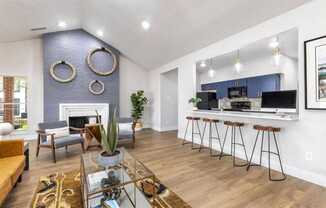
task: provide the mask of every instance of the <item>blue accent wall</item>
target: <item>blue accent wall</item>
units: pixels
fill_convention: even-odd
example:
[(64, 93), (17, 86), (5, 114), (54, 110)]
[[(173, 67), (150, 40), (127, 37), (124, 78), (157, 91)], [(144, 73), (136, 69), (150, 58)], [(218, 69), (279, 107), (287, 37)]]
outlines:
[[(119, 64), (119, 58), (120, 52), (83, 30), (79, 29), (80, 30), (75, 30), (51, 33), (43, 35), (43, 42), (44, 78), (44, 121), (55, 121), (59, 119), (59, 103), (109, 103), (111, 111), (115, 107), (119, 110), (119, 66), (114, 73), (109, 76), (99, 76), (89, 69), (86, 63), (86, 59), (88, 52), (92, 49), (100, 47), (108, 47), (116, 54)], [(77, 76), (71, 83), (60, 83), (54, 80), (50, 75), (49, 70), (51, 65), (55, 62), (61, 60), (65, 60), (74, 65), (77, 70)], [(110, 69), (112, 65), (112, 58), (106, 54), (102, 53), (96, 53), (92, 60), (98, 69)], [(105, 92), (101, 95), (94, 95), (88, 91), (89, 82), (95, 79), (102, 81), (105, 85)], [(69, 70), (64, 70), (63, 66), (59, 66), (56, 71), (58, 75), (64, 77), (68, 75)]]

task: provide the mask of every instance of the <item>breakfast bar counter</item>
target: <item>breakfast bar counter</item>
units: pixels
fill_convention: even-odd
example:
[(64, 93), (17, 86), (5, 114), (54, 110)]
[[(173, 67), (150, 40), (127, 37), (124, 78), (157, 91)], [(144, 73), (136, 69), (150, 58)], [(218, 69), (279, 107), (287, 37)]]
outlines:
[(210, 118), (225, 119), (236, 120), (240, 119), (251, 120), (264, 120), (269, 121), (267, 120), (274, 121), (298, 121), (299, 119), (299, 115), (297, 114), (284, 114), (272, 113), (252, 112), (228, 111), (208, 110), (194, 110), (189, 112), (189, 115), (192, 116), (205, 117)]

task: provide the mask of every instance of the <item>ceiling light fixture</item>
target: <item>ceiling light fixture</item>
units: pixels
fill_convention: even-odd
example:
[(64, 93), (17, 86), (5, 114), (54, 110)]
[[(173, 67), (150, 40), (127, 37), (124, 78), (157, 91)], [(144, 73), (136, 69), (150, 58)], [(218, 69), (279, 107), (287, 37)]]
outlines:
[(234, 64), (237, 73), (239, 73), (242, 67), (242, 65), (240, 61), (240, 50), (237, 50), (237, 55), (235, 63), (235, 66)]
[(215, 76), (215, 70), (213, 68), (213, 59), (210, 59), (210, 64), (209, 62), (210, 68), (208, 72), (208, 76), (212, 78)]
[(212, 68), (210, 68), (208, 72), (209, 77), (212, 77), (210, 78), (214, 77), (215, 73), (214, 69)]
[(103, 37), (104, 34), (102, 30), (98, 30), (97, 33), (98, 36)]
[(143, 22), (142, 20), (141, 26), (142, 24), (142, 28), (145, 30), (148, 30), (151, 26), (149, 22), (145, 20)]
[(270, 47), (274, 49), (278, 47), (279, 47), (280, 43), (279, 42), (279, 38), (277, 37), (275, 38), (273, 38), (269, 44)]
[(273, 49), (273, 54), (275, 65), (278, 66), (280, 65), (281, 55), (281, 53), (280, 48), (276, 47), (278, 48)]
[(204, 61), (201, 61), (200, 66), (201, 68), (205, 68), (207, 66), (206, 61), (202, 60)]
[(62, 21), (59, 21), (58, 24), (59, 27), (64, 28), (67, 26), (66, 22)]

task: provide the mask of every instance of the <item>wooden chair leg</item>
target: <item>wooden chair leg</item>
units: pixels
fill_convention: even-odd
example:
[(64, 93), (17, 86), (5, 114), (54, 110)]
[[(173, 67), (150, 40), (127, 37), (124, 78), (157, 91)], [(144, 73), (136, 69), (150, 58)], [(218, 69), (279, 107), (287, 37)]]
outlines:
[(81, 142), (82, 152), (85, 153), (85, 151), (84, 142)]
[(37, 157), (38, 157), (40, 148), (40, 143), (41, 137), (42, 136), (38, 135), (38, 137), (37, 141), (38, 139), (37, 143), (36, 156)]
[(19, 182), (17, 183), (21, 183), (22, 181), (22, 174), (21, 174), (18, 179), (17, 181)]
[(37, 146), (36, 153), (36, 157), (38, 157), (40, 148), (39, 143)]
[(53, 162), (56, 163), (56, 159), (55, 148), (53, 146), (52, 150), (53, 158)]

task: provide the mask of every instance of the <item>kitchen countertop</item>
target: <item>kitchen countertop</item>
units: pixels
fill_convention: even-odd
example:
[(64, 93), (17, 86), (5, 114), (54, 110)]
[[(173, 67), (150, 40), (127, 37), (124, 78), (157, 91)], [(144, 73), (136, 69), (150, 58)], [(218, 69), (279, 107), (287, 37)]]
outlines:
[(189, 113), (193, 116), (201, 116), (210, 117), (215, 118), (213, 117), (219, 118), (224, 117), (235, 118), (256, 119), (268, 120), (283, 121), (298, 121), (299, 119), (299, 115), (297, 114), (280, 114), (272, 113), (252, 112), (231, 111), (206, 110), (194, 110)]

